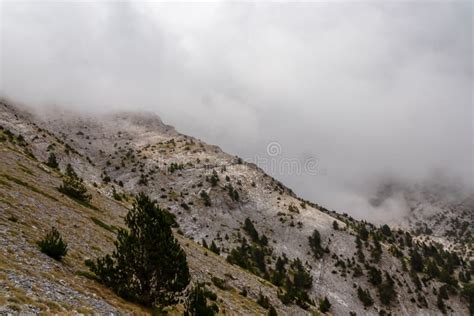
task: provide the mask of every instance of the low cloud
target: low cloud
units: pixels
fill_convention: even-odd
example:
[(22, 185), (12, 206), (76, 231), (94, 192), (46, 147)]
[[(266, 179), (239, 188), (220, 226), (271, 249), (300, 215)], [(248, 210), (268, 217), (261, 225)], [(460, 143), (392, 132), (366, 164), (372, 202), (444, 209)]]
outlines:
[(130, 2), (22, 2), (1, 3), (1, 66), (0, 89), (2, 96), (36, 107), (55, 105), (86, 111), (142, 110), (153, 111), (180, 131), (219, 145), (227, 151), (245, 158), (268, 157), (266, 150), (269, 142), (277, 142), (281, 147), (280, 159), (316, 160), (321, 172), (314, 174), (297, 174), (293, 172), (277, 172), (273, 174), (301, 195), (331, 208), (366, 217), (383, 210), (392, 215), (404, 208), (395, 200), (375, 206), (369, 202), (385, 179), (411, 184), (421, 181), (438, 172), (448, 175), (463, 187), (472, 191), (473, 167), (472, 93), (473, 63), (472, 2), (408, 2), (268, 3), (191, 3), (185, 4)]

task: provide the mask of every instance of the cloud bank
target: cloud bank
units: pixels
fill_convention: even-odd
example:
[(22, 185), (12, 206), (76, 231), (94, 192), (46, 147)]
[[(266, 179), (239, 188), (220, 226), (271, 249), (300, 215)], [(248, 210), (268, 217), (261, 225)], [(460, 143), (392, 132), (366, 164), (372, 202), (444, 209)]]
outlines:
[[(138, 110), (154, 111), (180, 131), (219, 145), (228, 152), (252, 160), (256, 157), (268, 157), (266, 150), (268, 142), (277, 142), (281, 147), (280, 159), (317, 160), (319, 171), (316, 175), (287, 172), (272, 174), (304, 197), (333, 208), (363, 217), (372, 216), (381, 210), (367, 202), (380, 183), (389, 179), (410, 183), (421, 181), (435, 173), (443, 174), (472, 191), (473, 179), (473, 53), (472, 2), (363, 2), (266, 3), (225, 3), (85, 2), (1, 2), (1, 52), (0, 87), (1, 96), (36, 107), (55, 105), (87, 111)], [(395, 214), (404, 207), (395, 202), (385, 206), (385, 213)]]

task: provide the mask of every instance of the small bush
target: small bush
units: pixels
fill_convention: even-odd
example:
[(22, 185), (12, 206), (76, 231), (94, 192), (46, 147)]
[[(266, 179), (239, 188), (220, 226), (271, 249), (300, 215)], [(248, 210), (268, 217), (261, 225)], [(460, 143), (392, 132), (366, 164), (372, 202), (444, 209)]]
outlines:
[(212, 292), (207, 290), (204, 285), (198, 284), (192, 288), (188, 296), (186, 304), (186, 309), (184, 313), (185, 316), (212, 316), (218, 313), (219, 309), (215, 303), (209, 306), (207, 303), (207, 298), (212, 300), (216, 300), (216, 295)]
[(316, 229), (315, 229), (310, 237), (308, 237), (309, 245), (314, 255), (317, 259), (321, 258), (323, 255), (324, 251), (321, 245), (321, 237), (319, 231)]
[(270, 305), (270, 303), (268, 297), (264, 296), (262, 292), (261, 293), (260, 291), (259, 296), (257, 300), (257, 303), (261, 306), (266, 309), (269, 309)]
[(57, 161), (56, 155), (54, 153), (50, 153), (50, 154), (46, 163), (46, 165), (50, 167), (50, 168), (57, 169), (59, 165)]
[(357, 291), (358, 297), (361, 301), (365, 307), (371, 306), (374, 303), (369, 291), (368, 290), (364, 290), (359, 286)]
[(331, 306), (331, 304), (326, 296), (325, 298), (320, 300), (319, 308), (322, 313), (325, 313), (329, 311)]
[(204, 191), (201, 191), (200, 195), (203, 201), (205, 206), (211, 206), (211, 201), (209, 196), (206, 191), (202, 190)]
[(62, 185), (58, 189), (58, 191), (74, 199), (87, 203), (91, 200), (91, 195), (87, 193), (87, 189), (82, 180), (75, 172), (69, 163), (66, 168), (66, 176), (64, 180)]
[(228, 288), (226, 283), (225, 280), (217, 277), (212, 277), (211, 280), (214, 285), (219, 288), (223, 290), (227, 290)]
[(62, 239), (61, 235), (55, 227), (52, 227), (51, 231), (41, 240), (37, 243), (40, 248), (41, 252), (42, 252), (54, 259), (59, 261), (68, 253), (67, 245)]

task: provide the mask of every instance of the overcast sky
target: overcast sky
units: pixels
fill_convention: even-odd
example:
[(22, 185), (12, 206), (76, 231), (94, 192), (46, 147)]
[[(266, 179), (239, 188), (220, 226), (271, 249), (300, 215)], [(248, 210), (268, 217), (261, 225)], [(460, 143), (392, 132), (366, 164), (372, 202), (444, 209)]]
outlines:
[[(180, 4), (144, 2), (1, 2), (1, 62), (0, 95), (36, 107), (52, 104), (87, 111), (105, 111), (125, 109), (151, 110), (182, 132), (221, 146), (226, 151), (252, 161), (257, 157), (268, 160), (260, 165), (303, 196), (323, 205), (360, 216), (372, 214), (367, 201), (380, 182), (389, 179), (410, 183), (418, 182), (435, 173), (461, 180), (466, 188), (473, 185), (473, 2), (364, 1), (297, 3), (210, 3)], [(316, 161), (316, 172), (278, 172), (272, 162), (281, 163), (283, 159), (301, 162)], [(277, 142), (281, 151), (276, 157), (266, 153), (269, 142)], [(385, 212), (394, 211), (387, 206)]]

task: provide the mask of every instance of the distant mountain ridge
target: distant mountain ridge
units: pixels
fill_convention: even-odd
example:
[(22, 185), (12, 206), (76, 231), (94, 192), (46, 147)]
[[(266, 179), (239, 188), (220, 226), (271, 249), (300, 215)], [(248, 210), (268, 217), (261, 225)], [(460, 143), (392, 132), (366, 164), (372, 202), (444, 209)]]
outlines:
[[(86, 269), (82, 263), (85, 256), (97, 257), (111, 247), (112, 232), (99, 230), (90, 218), (100, 219), (104, 227), (119, 226), (133, 194), (145, 192), (175, 215), (179, 228), (177, 234), (189, 258), (194, 279), (209, 282), (212, 289), (218, 293), (220, 309), (232, 314), (266, 314), (267, 310), (257, 303), (260, 293), (267, 297), (281, 315), (301, 315), (315, 313), (321, 308), (319, 302), (326, 297), (331, 304), (328, 314), (347, 315), (351, 312), (360, 315), (392, 314), (397, 315), (436, 315), (442, 313), (438, 293), (443, 286), (450, 287), (449, 297), (441, 299), (446, 312), (455, 315), (469, 315), (468, 303), (461, 293), (469, 281), (458, 279), (459, 272), (463, 277), (474, 272), (474, 264), (468, 260), (472, 254), (472, 226), (462, 229), (464, 222), (472, 222), (472, 210), (466, 201), (458, 203), (467, 207), (457, 215), (457, 204), (450, 204), (453, 211), (438, 223), (444, 206), (439, 209), (428, 227), (436, 239), (450, 237), (448, 223), (458, 220), (456, 238), (447, 252), (416, 224), (425, 219), (417, 217), (406, 226), (412, 233), (355, 220), (298, 197), (288, 188), (265, 173), (259, 168), (193, 137), (181, 134), (152, 114), (121, 113), (94, 115), (55, 115), (40, 118), (6, 104), (0, 104), (0, 121), (2, 141), (0, 200), (3, 221), (0, 242), (17, 252), (2, 251), (0, 271), (10, 283), (7, 290), (0, 290), (0, 311), (13, 311), (12, 305), (25, 312), (37, 312), (29, 306), (45, 302), (14, 302), (15, 288), (23, 288), (16, 282), (26, 269), (21, 263), (30, 255), (50, 269), (48, 258), (34, 252), (34, 238), (53, 222), (61, 229), (75, 236), (71, 218), (80, 222), (78, 230), (87, 230), (89, 238), (73, 240), (71, 247), (76, 255), (71, 261), (71, 268), (57, 267), (64, 275), (66, 288), (72, 288), (77, 277), (85, 294), (84, 303), (70, 302), (70, 306), (44, 310), (49, 311), (77, 310), (82, 306), (91, 311), (110, 312), (117, 310), (128, 312), (140, 309), (96, 288), (94, 282), (72, 273)], [(74, 205), (55, 190), (62, 175), (44, 165), (51, 153), (56, 155), (61, 171), (69, 162), (93, 193), (92, 204), (103, 212), (97, 213)], [(429, 274), (428, 267), (435, 265), (441, 271), (449, 261), (449, 279)], [(291, 293), (297, 275), (304, 276), (309, 281), (297, 294)], [(423, 194), (423, 201), (413, 203), (415, 213), (422, 213), (427, 203), (436, 204)], [(18, 247), (13, 236), (17, 230), (24, 233), (22, 247)], [(414, 252), (422, 254), (421, 270), (413, 266)], [(214, 244), (219, 250), (219, 257), (201, 246)], [(28, 213), (22, 213), (23, 200), (32, 201)], [(212, 277), (223, 279), (230, 287), (220, 287)], [(279, 279), (278, 268), (282, 263), (286, 278)], [(37, 189), (32, 189), (18, 183), (31, 183)], [(49, 299), (57, 304), (62, 299), (58, 296)], [(178, 314), (183, 310), (178, 306), (172, 312)], [(90, 303), (98, 295), (99, 301), (104, 303)], [(407, 202), (416, 199), (407, 193)], [(315, 230), (321, 239), (315, 242)], [(17, 218), (16, 222), (7, 219), (13, 216)], [(17, 141), (20, 134), (24, 142)], [(38, 194), (42, 189), (46, 195)]]

